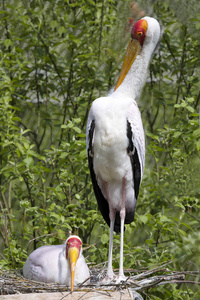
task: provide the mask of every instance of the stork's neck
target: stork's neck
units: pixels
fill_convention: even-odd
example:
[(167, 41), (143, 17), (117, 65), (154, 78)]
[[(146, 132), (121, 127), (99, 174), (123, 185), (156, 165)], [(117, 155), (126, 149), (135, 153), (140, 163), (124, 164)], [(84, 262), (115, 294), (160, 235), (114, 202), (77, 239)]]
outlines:
[(140, 94), (141, 90), (145, 83), (148, 66), (150, 61), (153, 50), (152, 48), (152, 50), (144, 46), (140, 53), (136, 58), (125, 78), (121, 85), (120, 85), (116, 91), (116, 93), (123, 93), (123, 95), (125, 95), (134, 99)]

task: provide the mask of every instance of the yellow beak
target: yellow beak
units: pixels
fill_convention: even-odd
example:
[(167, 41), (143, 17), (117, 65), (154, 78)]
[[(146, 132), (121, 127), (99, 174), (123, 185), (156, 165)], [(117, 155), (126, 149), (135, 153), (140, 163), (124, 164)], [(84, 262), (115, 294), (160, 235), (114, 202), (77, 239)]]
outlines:
[(75, 269), (77, 260), (79, 256), (79, 250), (75, 247), (71, 247), (68, 252), (68, 259), (70, 267), (71, 273), (71, 292), (73, 292), (74, 283)]
[(120, 86), (127, 74), (131, 66), (135, 60), (137, 56), (141, 49), (141, 46), (138, 40), (134, 39), (132, 39), (129, 41), (129, 45), (128, 45), (125, 57), (121, 71), (115, 87), (115, 90)]

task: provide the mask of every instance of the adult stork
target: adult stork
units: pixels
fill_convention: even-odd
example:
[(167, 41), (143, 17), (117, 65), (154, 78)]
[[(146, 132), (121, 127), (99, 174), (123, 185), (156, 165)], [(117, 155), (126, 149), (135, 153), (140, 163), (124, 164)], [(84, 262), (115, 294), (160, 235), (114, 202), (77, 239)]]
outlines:
[(40, 247), (31, 253), (28, 258), (23, 268), (23, 274), (25, 278), (41, 282), (54, 283), (58, 283), (69, 286), (71, 285), (71, 290), (73, 293), (73, 287), (83, 282), (90, 277), (89, 269), (82, 254), (82, 244), (81, 240), (78, 236), (72, 235), (66, 240), (65, 245), (56, 245), (44, 246)]
[(145, 83), (147, 70), (151, 57), (155, 49), (160, 37), (160, 26), (156, 19), (149, 17), (145, 17), (134, 23), (131, 33), (131, 38), (127, 50), (122, 68), (114, 92), (106, 97), (100, 97), (93, 102), (89, 113), (87, 125), (87, 145), (88, 159), (91, 177), (95, 194), (99, 208), (105, 220), (110, 227), (109, 253), (107, 274), (105, 280), (108, 281), (115, 279), (112, 266), (113, 231), (121, 232), (120, 249), (120, 261), (118, 282), (125, 280), (123, 269), (123, 244), (124, 224), (130, 224), (134, 219), (134, 213), (140, 185), (143, 175), (145, 159), (145, 141), (143, 127), (140, 112), (136, 102), (136, 99)]

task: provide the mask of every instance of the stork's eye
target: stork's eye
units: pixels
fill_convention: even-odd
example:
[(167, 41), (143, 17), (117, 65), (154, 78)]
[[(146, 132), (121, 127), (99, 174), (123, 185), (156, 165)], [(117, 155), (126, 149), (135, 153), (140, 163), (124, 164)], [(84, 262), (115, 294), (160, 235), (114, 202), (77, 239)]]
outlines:
[(142, 36), (143, 33), (141, 32), (137, 32), (137, 36), (139, 37)]

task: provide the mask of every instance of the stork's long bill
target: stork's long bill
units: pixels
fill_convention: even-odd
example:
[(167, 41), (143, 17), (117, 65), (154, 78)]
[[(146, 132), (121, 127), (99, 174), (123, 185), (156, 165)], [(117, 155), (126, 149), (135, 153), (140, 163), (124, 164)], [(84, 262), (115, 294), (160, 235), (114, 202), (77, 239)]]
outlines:
[(68, 260), (71, 272), (71, 292), (73, 292), (74, 282), (75, 270), (77, 259), (79, 258), (81, 246), (82, 246), (81, 240), (75, 237), (68, 239), (66, 246), (66, 257)]
[(131, 33), (131, 38), (128, 45), (125, 57), (121, 71), (115, 87), (115, 90), (121, 85), (129, 70), (136, 58), (139, 53), (140, 52), (144, 42), (148, 24), (146, 20), (145, 19), (141, 19), (134, 24)]

